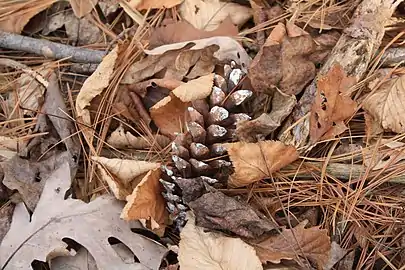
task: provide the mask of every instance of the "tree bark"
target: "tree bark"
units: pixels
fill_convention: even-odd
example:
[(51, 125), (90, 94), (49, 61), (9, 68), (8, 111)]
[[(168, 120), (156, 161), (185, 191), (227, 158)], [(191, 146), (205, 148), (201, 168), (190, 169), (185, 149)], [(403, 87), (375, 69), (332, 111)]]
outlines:
[[(326, 74), (336, 64), (340, 64), (348, 76), (354, 76), (357, 82), (361, 80), (366, 73), (369, 64), (372, 58), (380, 46), (385, 32), (384, 27), (392, 15), (395, 9), (403, 0), (364, 0), (357, 8), (353, 16), (352, 23), (349, 27), (345, 29), (342, 35), (332, 51), (329, 58), (320, 70), (317, 76), (309, 86), (305, 90), (301, 98), (295, 107), (291, 116), (284, 126), (283, 131), (296, 122), (298, 123), (288, 132), (283, 132), (279, 139), (284, 142), (306, 150), (310, 145), (308, 144), (309, 132), (309, 119), (308, 115), (314, 101), (317, 90), (317, 80)], [(307, 116), (302, 120), (303, 116)]]

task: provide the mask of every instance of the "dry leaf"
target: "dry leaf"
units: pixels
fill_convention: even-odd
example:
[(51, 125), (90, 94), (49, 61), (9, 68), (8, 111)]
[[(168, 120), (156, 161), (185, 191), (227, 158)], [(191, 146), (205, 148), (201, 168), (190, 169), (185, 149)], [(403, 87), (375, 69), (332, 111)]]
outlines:
[[(216, 45), (209, 45), (196, 50), (191, 50), (190, 48), (195, 47), (193, 43), (185, 43), (180, 48), (172, 49), (169, 46), (168, 50), (163, 50), (155, 54), (155, 51), (152, 51), (153, 54), (133, 64), (125, 74), (121, 83), (126, 84), (132, 84), (137, 83), (151, 77), (157, 73), (161, 74), (166, 80), (172, 79), (180, 81), (190, 73), (193, 72), (193, 77), (201, 76), (212, 73), (217, 62), (217, 61), (213, 54), (220, 48)], [(193, 66), (197, 66), (197, 64), (202, 65), (203, 63), (203, 69), (193, 71)], [(167, 46), (160, 46), (154, 50), (160, 49)]]
[(172, 8), (182, 3), (184, 1), (182, 0), (131, 0), (127, 1), (129, 6), (134, 9), (140, 10), (157, 9), (161, 9), (165, 8), (167, 9)]
[(102, 180), (107, 183), (108, 187), (116, 199), (125, 201), (128, 195), (129, 196), (130, 195), (133, 189), (130, 185), (126, 185), (123, 183), (113, 175), (107, 171), (104, 167), (99, 164), (97, 164), (97, 168)]
[[(219, 192), (212, 188), (201, 192), (208, 192), (195, 199), (192, 197), (195, 196), (201, 191), (198, 183), (190, 183), (189, 179), (185, 179), (181, 188), (183, 192), (187, 192), (189, 198), (193, 198), (194, 200), (187, 203), (193, 211), (196, 217), (196, 224), (202, 227), (214, 230), (228, 231), (245, 238), (254, 238), (259, 237), (265, 233), (269, 232), (278, 226), (276, 225), (266, 219), (261, 218), (259, 214), (250, 206), (244, 202), (240, 202), (233, 198), (227, 196), (221, 192)], [(177, 185), (182, 182), (176, 181)], [(197, 178), (194, 180), (198, 180), (202, 180)]]
[[(79, 270), (83, 269), (84, 270), (98, 270), (96, 262), (92, 255), (84, 248), (82, 247), (81, 246), (74, 256), (70, 256), (58, 257), (52, 259), (50, 263), (51, 267), (51, 270), (56, 270), (61, 269), (72, 270), (76, 269)], [(110, 245), (114, 248), (115, 245)]]
[(103, 157), (92, 156), (91, 159), (102, 165), (104, 167), (112, 174), (118, 178), (122, 184), (127, 185), (138, 176), (149, 171), (160, 167), (159, 163), (135, 160), (130, 160), (120, 159), (116, 158), (110, 159)]
[(277, 89), (272, 100), (272, 109), (270, 113), (264, 113), (257, 118), (253, 120), (237, 123), (236, 133), (239, 140), (249, 142), (255, 142), (259, 140), (264, 140), (266, 137), (268, 135), (277, 129), (285, 119), (289, 116), (293, 109), (296, 103), (296, 97), (292, 95), (288, 95), (284, 94)]
[[(16, 80), (17, 88), (16, 93), (10, 93), (9, 105), (12, 109), (17, 103), (21, 106), (23, 110), (23, 114), (26, 115), (35, 116), (42, 105), (44, 99), (45, 87), (30, 75), (24, 73)], [(38, 71), (38, 73), (45, 78), (48, 78), (53, 69), (45, 68)]]
[(3, 204), (0, 208), (0, 243), (2, 243), (2, 240), (9, 230), (11, 224), (13, 212), (14, 210), (14, 205), (12, 204)]
[(283, 229), (280, 235), (272, 236), (260, 242), (253, 245), (262, 263), (270, 262), (279, 263), (283, 260), (294, 260), (298, 263), (305, 261), (306, 260), (301, 258), (306, 258), (316, 263), (318, 269), (323, 269), (328, 262), (331, 250), (331, 245), (330, 240), (325, 229), (322, 230), (317, 227), (312, 227), (305, 230), (306, 220), (292, 229)]
[[(324, 265), (324, 270), (331, 270), (335, 264), (342, 260), (345, 255), (347, 254), (347, 250), (344, 249), (340, 247), (340, 245), (335, 242), (332, 242), (331, 245), (331, 249), (329, 259), (325, 266)], [(341, 269), (339, 268), (334, 268), (337, 269)]]
[(77, 42), (77, 46), (84, 45), (93, 44), (102, 39), (102, 32), (99, 27), (98, 27), (85, 17), (80, 19), (75, 16), (71, 10), (66, 10), (53, 15), (47, 20), (45, 27), (42, 31), (42, 34), (47, 35), (50, 33), (55, 31), (60, 28), (64, 27), (66, 31), (66, 34), (71, 41)]
[[(91, 101), (97, 96), (101, 94), (109, 85), (110, 81), (112, 77), (116, 61), (118, 57), (119, 46), (117, 46), (106, 56), (104, 57), (103, 61), (99, 64), (97, 68), (90, 77), (86, 79), (77, 97), (75, 106), (76, 108), (76, 113), (77, 121), (89, 126), (91, 126), (91, 121), (90, 112), (87, 107), (89, 106)], [(94, 130), (83, 126), (81, 127), (84, 136), (89, 145), (92, 145)]]
[(175, 134), (184, 130), (185, 120), (187, 109), (192, 101), (206, 98), (210, 94), (212, 90), (214, 74), (209, 74), (181, 85), (173, 90), (171, 94), (154, 105), (150, 110), (151, 117), (156, 125), (163, 134), (173, 138)]
[(405, 132), (405, 106), (404, 108), (405, 100), (405, 75), (404, 75), (391, 79), (385, 82), (375, 91), (371, 95), (367, 97), (363, 104), (363, 108), (379, 122), (384, 129), (398, 133), (402, 133)]
[(355, 112), (357, 107), (357, 103), (351, 99), (347, 93), (349, 88), (355, 83), (355, 78), (349, 77), (346, 76), (344, 71), (340, 65), (337, 64), (332, 67), (328, 73), (317, 81), (317, 92), (314, 103), (311, 108), (310, 127), (310, 139), (313, 144), (324, 136), (326, 137), (339, 134), (345, 130), (345, 126), (343, 121), (352, 116)]
[(273, 30), (251, 64), (248, 75), (251, 81), (253, 87), (256, 91), (268, 93), (272, 93), (277, 86), (283, 93), (290, 95), (295, 95), (301, 92), (304, 88), (315, 76), (315, 64), (308, 60), (308, 56), (315, 51), (316, 46), (310, 35), (291, 23), (287, 23), (287, 27), (280, 22)]
[(371, 115), (369, 113), (365, 112), (364, 114), (365, 124), (366, 141), (367, 143), (368, 144), (371, 140), (384, 132), (384, 130), (382, 127), (380, 122)]
[(156, 223), (157, 227), (148, 228), (150, 229), (157, 229), (167, 224), (168, 217), (168, 213), (166, 209), (166, 202), (161, 193), (164, 190), (159, 181), (161, 173), (160, 167), (148, 172), (146, 175), (127, 198), (127, 203), (122, 211), (121, 216), (124, 220), (136, 220), (143, 219), (150, 220), (152, 225)]
[(128, 267), (111, 247), (108, 241), (111, 237), (118, 239), (130, 249), (140, 262), (131, 266), (135, 268), (141, 268), (158, 269), (161, 261), (167, 252), (166, 248), (155, 242), (132, 232), (131, 227), (142, 228), (139, 223), (130, 224), (119, 219), (119, 215), (122, 208), (122, 204), (110, 196), (99, 197), (88, 204), (79, 200), (71, 199), (64, 200), (65, 195), (71, 184), (71, 178), (69, 165), (66, 161), (62, 166), (51, 175), (46, 184), (37, 208), (31, 217), (23, 203), (18, 204), (15, 209), (11, 227), (1, 244), (0, 251), (0, 260), (2, 269), (9, 270), (27, 269), (33, 260), (48, 261), (57, 256), (70, 256), (67, 243), (63, 239), (72, 239), (87, 249), (94, 258), (99, 269), (109, 269), (113, 266), (118, 269), (127, 269)]
[(251, 143), (237, 142), (224, 144), (228, 151), (229, 157), (232, 162), (235, 172), (229, 177), (228, 184), (235, 187), (245, 186), (263, 179), (271, 177), (271, 174), (298, 159), (298, 151), (292, 146), (288, 146), (279, 141), (260, 141), (256, 143)]
[[(372, 168), (372, 170), (379, 170), (389, 166), (392, 166), (396, 164), (405, 159), (405, 154), (404, 149), (405, 143), (400, 142), (396, 141), (389, 141), (382, 139), (381, 141), (376, 143), (382, 143), (380, 144), (375, 144), (365, 148), (364, 147), (362, 151), (364, 164), (369, 168)], [(376, 146), (379, 149), (375, 149)]]
[[(126, 133), (122, 125), (120, 125), (117, 129), (112, 132), (110, 136), (107, 140), (108, 145), (115, 148), (120, 149), (126, 149), (130, 148), (141, 149), (148, 149), (152, 147), (156, 147), (162, 149), (163, 149), (170, 144), (171, 140), (165, 136), (160, 134), (153, 135), (153, 138), (143, 137), (137, 137), (131, 134), (128, 130)], [(0, 146), (1, 144), (1, 136), (0, 138)]]
[(215, 30), (225, 19), (229, 17), (235, 25), (241, 26), (252, 17), (252, 10), (245, 6), (230, 2), (222, 2), (219, 0), (207, 0), (203, 1), (199, 0), (185, 0), (179, 8), (179, 12), (182, 18), (184, 19), (194, 26), (195, 28), (204, 30), (209, 31)]
[(149, 47), (154, 48), (163, 45), (175, 43), (201, 39), (218, 36), (238, 36), (238, 29), (232, 22), (228, 17), (214, 30), (210, 31), (206, 31), (197, 29), (186, 21), (182, 21), (174, 23), (169, 24), (164, 26), (153, 29), (151, 35), (149, 39)]
[(71, 6), (73, 10), (75, 15), (79, 18), (80, 18), (90, 13), (96, 5), (98, 1), (99, 0), (69, 0)]
[(16, 33), (21, 33), (24, 27), (29, 21), (33, 17), (37, 14), (51, 6), (51, 5), (58, 0), (24, 0), (19, 2), (11, 1), (2, 1), (1, 5), (0, 18), (0, 30), (7, 32)]
[(261, 264), (253, 248), (238, 238), (230, 238), (217, 233), (208, 232), (204, 232), (204, 229), (195, 225), (195, 221), (193, 216), (190, 212), (188, 215), (188, 222), (181, 232), (181, 239), (179, 245), (179, 254), (178, 258), (181, 269), (188, 270), (197, 270), (201, 269), (208, 270), (256, 270), (263, 269)]

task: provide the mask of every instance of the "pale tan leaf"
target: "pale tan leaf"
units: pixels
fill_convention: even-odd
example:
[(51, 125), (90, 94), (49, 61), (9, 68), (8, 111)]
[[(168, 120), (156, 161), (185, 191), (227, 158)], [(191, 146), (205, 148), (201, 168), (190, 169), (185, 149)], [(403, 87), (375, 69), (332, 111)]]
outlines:
[(29, 21), (33, 17), (37, 14), (51, 6), (51, 5), (58, 0), (23, 0), (18, 3), (15, 1), (1, 1), (0, 20), (0, 30), (7, 32), (16, 33), (21, 33), (24, 27)]
[(0, 268), (7, 270), (21, 270), (31, 268), (32, 260), (37, 260), (46, 262), (58, 256), (72, 256), (65, 239), (73, 240), (86, 248), (96, 261), (98, 269), (124, 269), (128, 269), (129, 267), (117, 254), (108, 242), (110, 236), (119, 239), (141, 262), (132, 264), (129, 269), (158, 269), (161, 262), (168, 250), (156, 242), (132, 232), (130, 228), (143, 228), (139, 222), (128, 223), (118, 218), (122, 209), (122, 204), (111, 196), (103, 195), (88, 203), (75, 199), (65, 199), (65, 195), (71, 184), (70, 168), (67, 161), (56, 170), (50, 176), (46, 181), (45, 187), (34, 213), (30, 216), (24, 204), (20, 203), (16, 205), (10, 229), (0, 246)]
[(241, 66), (243, 71), (247, 73), (247, 69), (251, 62), (251, 58), (246, 52), (239, 42), (232, 38), (228, 37), (220, 36), (222, 37), (214, 37), (202, 39), (171, 44), (158, 47), (152, 50), (145, 50), (145, 53), (149, 55), (160, 55), (168, 51), (173, 50), (178, 50), (187, 46), (185, 45), (196, 44), (189, 48), (191, 50), (199, 50), (207, 47), (213, 45), (219, 46), (219, 50), (214, 53), (215, 58), (222, 62), (234, 60), (239, 66)]
[(118, 55), (118, 45), (107, 55), (99, 65), (94, 73), (88, 78), (86, 80), (81, 88), (76, 100), (76, 112), (79, 117), (89, 113), (85, 108), (90, 105), (90, 103), (97, 95), (101, 94), (104, 89), (108, 86), (114, 70), (115, 63), (117, 59)]
[(130, 0), (129, 2), (128, 0), (128, 5), (132, 8), (139, 10), (158, 9), (167, 8), (171, 8), (176, 6), (182, 3), (184, 1), (182, 0)]
[(213, 73), (207, 75), (190, 81), (186, 83), (181, 85), (172, 91), (173, 94), (183, 102), (190, 102), (208, 97), (212, 91), (214, 75)]
[(227, 149), (229, 156), (235, 170), (228, 180), (228, 184), (235, 187), (245, 186), (263, 179), (271, 177), (271, 174), (294, 161), (298, 158), (298, 153), (295, 147), (286, 145), (279, 141), (260, 141), (256, 143), (237, 142), (224, 144)]
[(178, 256), (180, 268), (186, 270), (243, 270), (247, 269), (252, 270), (256, 270), (263, 269), (259, 259), (256, 254), (253, 248), (238, 238), (230, 238), (218, 233), (204, 232), (204, 229), (195, 225), (195, 219), (193, 215), (189, 213), (188, 218), (188, 222), (181, 232), (181, 239), (179, 245), (179, 254)]
[(384, 129), (399, 133), (405, 132), (405, 75), (392, 79), (382, 84), (376, 91), (366, 98), (362, 107), (373, 116), (381, 125)]
[(126, 185), (138, 176), (149, 171), (154, 169), (159, 168), (160, 164), (158, 163), (144, 161), (120, 159), (116, 158), (110, 159), (103, 157), (92, 156), (91, 159), (95, 161), (105, 167), (106, 169), (120, 180), (122, 184)]
[(117, 179), (114, 179), (114, 176), (113, 176), (104, 169), (104, 167), (99, 164), (97, 164), (97, 168), (103, 181), (105, 181), (107, 184), (113, 195), (119, 200), (126, 200), (126, 197), (131, 194), (132, 190), (129, 186), (126, 186)]
[[(45, 87), (30, 75), (24, 73), (16, 81), (17, 85), (17, 89), (15, 95), (13, 94), (10, 95), (9, 104), (10, 107), (14, 107), (18, 103), (23, 109), (23, 114), (32, 116), (36, 115), (38, 110), (42, 104), (44, 100)], [(50, 68), (46, 68), (45, 69), (39, 70), (38, 73), (45, 78), (48, 78), (52, 71)]]
[(299, 263), (305, 262), (305, 258), (310, 260), (316, 262), (319, 269), (323, 269), (329, 260), (331, 249), (331, 244), (330, 239), (325, 229), (322, 230), (317, 227), (313, 227), (306, 229), (304, 228), (308, 221), (304, 221), (292, 229), (283, 229), (279, 235), (273, 236), (253, 245), (261, 261), (264, 263), (268, 262), (279, 263), (283, 260), (294, 260)]
[(92, 10), (96, 5), (98, 1), (99, 0), (69, 0), (70, 3), (75, 15), (79, 18), (80, 18), (90, 13)]
[(214, 74), (209, 74), (181, 85), (172, 91), (171, 95), (164, 98), (154, 105), (150, 110), (151, 117), (162, 133), (172, 138), (178, 132), (184, 131), (185, 120), (187, 109), (193, 101), (206, 98), (212, 91), (213, 80)]
[(207, 0), (203, 1), (199, 0), (185, 0), (180, 7), (179, 10), (181, 17), (193, 25), (196, 29), (202, 29), (207, 31), (211, 31), (215, 29), (228, 17), (230, 17), (233, 23), (239, 26), (243, 25), (246, 21), (250, 19), (252, 15), (252, 10), (245, 6), (230, 2), (223, 2), (219, 0)]
[[(159, 181), (161, 173), (160, 167), (148, 172), (146, 175), (127, 198), (127, 203), (122, 211), (121, 216), (124, 220), (136, 220), (143, 219), (150, 220), (152, 224), (150, 229), (159, 228), (167, 223), (168, 219), (168, 213), (166, 209), (166, 202), (162, 195), (163, 188)], [(157, 223), (156, 227), (152, 225)]]
[(18, 151), (18, 142), (19, 142), (18, 138), (13, 138), (5, 136), (0, 136), (0, 149), (5, 149), (14, 151)]
[(146, 149), (150, 148), (154, 146), (158, 146), (163, 149), (170, 144), (171, 140), (167, 137), (163, 135), (159, 134), (154, 135), (153, 138), (141, 137), (134, 136), (133, 134), (128, 131), (126, 133), (122, 125), (120, 125), (117, 129), (113, 131), (107, 141), (108, 144), (113, 147), (119, 149), (135, 148), (136, 149)]

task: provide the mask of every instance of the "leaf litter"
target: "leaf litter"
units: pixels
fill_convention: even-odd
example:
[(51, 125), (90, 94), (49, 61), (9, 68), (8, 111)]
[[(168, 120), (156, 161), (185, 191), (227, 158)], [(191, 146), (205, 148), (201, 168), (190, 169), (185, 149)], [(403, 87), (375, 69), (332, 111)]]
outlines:
[[(371, 62), (371, 56), (391, 45), (393, 49), (400, 48), (401, 40), (397, 27), (374, 27), (369, 18), (393, 22), (400, 13), (393, 13), (393, 6), (381, 8), (375, 0), (349, 1), (338, 3), (284, 1), (267, 5), (266, 1), (174, 0), (112, 1), (67, 1), (63, 6), (49, 1), (26, 1), (8, 3), (0, 9), (0, 30), (31, 36), (34, 48), (37, 41), (44, 39), (81, 50), (83, 44), (93, 52), (105, 52), (105, 56), (96, 69), (86, 69), (77, 73), (70, 69), (71, 59), (53, 61), (31, 53), (23, 54), (25, 47), (5, 47), (8, 51), (2, 51), (1, 72), (1, 129), (2, 182), (0, 193), (1, 248), (1, 262), (8, 269), (21, 269), (41, 262), (51, 264), (51, 268), (116, 269), (217, 269), (339, 269), (349, 264), (369, 269), (386, 265), (394, 269), (403, 267), (402, 255), (394, 251), (404, 243), (385, 235), (400, 235), (403, 218), (402, 199), (404, 149), (401, 107), (403, 70), (400, 66), (387, 72), (380, 69), (379, 56)], [(291, 132), (300, 143), (309, 134), (310, 140), (300, 144), (285, 138)], [(45, 48), (33, 53), (48, 56)], [(169, 248), (173, 253), (166, 257)]]

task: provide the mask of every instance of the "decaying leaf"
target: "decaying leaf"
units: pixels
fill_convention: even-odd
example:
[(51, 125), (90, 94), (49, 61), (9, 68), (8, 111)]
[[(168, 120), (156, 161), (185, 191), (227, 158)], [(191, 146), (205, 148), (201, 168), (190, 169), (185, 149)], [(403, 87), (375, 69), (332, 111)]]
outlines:
[(264, 113), (257, 118), (253, 120), (240, 122), (237, 125), (236, 133), (238, 138), (242, 141), (250, 142), (254, 142), (265, 139), (267, 135), (268, 135), (277, 129), (285, 119), (289, 116), (293, 109), (296, 103), (296, 97), (292, 95), (287, 95), (283, 93), (276, 89), (272, 101), (272, 108), (270, 113)]
[(173, 23), (154, 29), (149, 39), (149, 47), (154, 48), (163, 45), (175, 43), (201, 39), (213, 37), (218, 36), (238, 36), (238, 29), (232, 22), (230, 18), (226, 18), (215, 30), (210, 31), (206, 31), (196, 28), (188, 22), (184, 21)]
[[(188, 204), (193, 211), (196, 217), (196, 225), (210, 229), (226, 231), (234, 233), (239, 236), (249, 238), (256, 238), (276, 228), (276, 225), (266, 219), (261, 218), (252, 207), (247, 204), (240, 202), (233, 198), (227, 196), (221, 192), (214, 190), (210, 190), (198, 198), (188, 203)], [(183, 185), (182, 190), (192, 194), (195, 187), (191, 186)]]
[(381, 134), (385, 131), (384, 130), (382, 127), (380, 122), (371, 115), (369, 113), (365, 112), (364, 114), (365, 124), (366, 142), (368, 143), (374, 138), (380, 134)]
[[(114, 158), (111, 159), (103, 157), (98, 157), (94, 156), (90, 158), (95, 161), (101, 165), (101, 171), (108, 170), (108, 172), (102, 173), (104, 177), (105, 176), (109, 176), (109, 178), (105, 177), (104, 179), (109, 185), (114, 194), (117, 198), (121, 200), (126, 198), (133, 190), (132, 186), (139, 184), (137, 183), (133, 184), (132, 182), (137, 179), (137, 177), (149, 171), (154, 169), (159, 168), (160, 164), (158, 163), (139, 160), (133, 160)], [(124, 190), (129, 191), (128, 195)], [(114, 175), (114, 179), (110, 177)], [(121, 194), (118, 197), (117, 194)]]
[(95, 6), (97, 4), (98, 0), (69, 0), (71, 6), (73, 10), (75, 15), (79, 18), (83, 17), (85, 15), (89, 14)]
[(299, 263), (306, 265), (305, 257), (316, 264), (316, 268), (323, 269), (328, 262), (331, 250), (331, 245), (330, 240), (327, 234), (327, 230), (322, 230), (317, 227), (312, 227), (305, 230), (306, 220), (292, 229), (283, 229), (279, 235), (271, 236), (264, 240), (253, 245), (259, 258), (264, 263), (268, 262), (279, 263), (283, 260), (294, 260)]
[(185, 0), (179, 8), (179, 12), (182, 18), (192, 24), (195, 28), (210, 31), (215, 30), (228, 16), (234, 24), (240, 26), (244, 24), (252, 15), (252, 10), (249, 8), (235, 3), (229, 2), (223, 2), (219, 0), (207, 0), (203, 1), (197, 0)]
[[(52, 174), (46, 184), (37, 208), (31, 218), (23, 203), (18, 204), (15, 209), (11, 227), (0, 246), (0, 260), (2, 269), (11, 270), (26, 269), (34, 259), (46, 262), (57, 256), (70, 256), (67, 239), (71, 239), (82, 245), (91, 253), (100, 269), (112, 269), (111, 265), (116, 269), (127, 269), (128, 267), (111, 247), (108, 240), (112, 237), (118, 239), (128, 247), (136, 256), (140, 262), (133, 265), (134, 269), (138, 267), (146, 267), (152, 269), (158, 269), (162, 259), (167, 251), (164, 247), (144, 237), (133, 233), (129, 223), (120, 220), (119, 215), (123, 205), (111, 196), (102, 196), (87, 204), (79, 200), (70, 199), (64, 200), (65, 192), (69, 189), (71, 181), (69, 164), (66, 162)], [(139, 222), (131, 225), (141, 229)]]
[[(189, 73), (193, 73), (193, 77), (187, 76), (192, 79), (212, 72), (215, 64), (219, 63), (228, 63), (233, 60), (239, 65), (244, 72), (247, 72), (247, 68), (252, 60), (243, 47), (234, 38), (221, 36), (183, 42), (160, 46), (152, 50), (144, 50), (148, 57), (132, 65), (129, 70), (125, 74), (121, 83), (128, 84), (136, 83), (148, 78), (161, 71), (167, 69), (165, 73), (165, 79), (176, 79), (176, 76), (181, 78)], [(198, 60), (199, 65), (205, 67), (200, 71), (194, 69)]]
[(251, 64), (248, 75), (251, 81), (253, 87), (256, 91), (268, 93), (272, 93), (277, 86), (283, 93), (290, 95), (295, 95), (301, 92), (304, 88), (315, 76), (315, 64), (308, 60), (308, 56), (315, 51), (316, 46), (310, 35), (298, 27), (291, 23), (284, 24), (279, 23), (273, 30)]
[(138, 220), (143, 219), (150, 220), (151, 224), (151, 229), (157, 229), (167, 224), (168, 217), (168, 213), (166, 209), (166, 202), (161, 193), (164, 190), (159, 181), (161, 173), (160, 167), (148, 172), (146, 175), (127, 198), (127, 203), (122, 211), (121, 216), (124, 220)]
[(298, 158), (298, 153), (295, 147), (286, 145), (279, 141), (260, 141), (256, 143), (237, 142), (224, 144), (228, 151), (229, 157), (232, 162), (235, 172), (229, 177), (228, 184), (235, 187), (245, 186), (263, 179), (271, 177), (271, 174), (294, 161)]
[[(333, 266), (337, 263), (342, 260), (343, 257), (347, 254), (347, 250), (344, 249), (340, 247), (340, 245), (335, 242), (331, 242), (331, 247), (329, 259), (325, 266), (324, 265), (324, 270), (328, 270), (333, 269)], [(341, 268), (336, 268), (339, 269)]]
[[(62, 269), (67, 269), (65, 270), (72, 269), (77, 269), (94, 270), (98, 270), (96, 262), (93, 257), (85, 248), (81, 247), (75, 254), (71, 256), (57, 257), (51, 260), (50, 264), (51, 266), (51, 270)], [(113, 247), (116, 245), (112, 246)]]
[(85, 17), (81, 18), (76, 17), (72, 10), (66, 10), (65, 11), (54, 14), (48, 19), (44, 28), (42, 31), (42, 34), (47, 35), (50, 33), (55, 31), (60, 28), (64, 27), (66, 31), (66, 34), (71, 41), (77, 42), (77, 45), (84, 45), (93, 44), (102, 38), (103, 31), (98, 27)]
[(166, 9), (172, 8), (178, 5), (184, 1), (182, 0), (125, 0), (128, 1), (128, 5), (132, 8), (139, 10), (157, 9), (168, 8)]
[(209, 74), (181, 85), (173, 90), (171, 94), (154, 105), (150, 110), (151, 117), (156, 125), (164, 135), (166, 135), (172, 138), (176, 132), (181, 132), (184, 128), (185, 120), (187, 109), (192, 101), (206, 98), (210, 94), (212, 90), (214, 74)]
[[(121, 83), (126, 84), (134, 84), (151, 77), (157, 73), (160, 73), (166, 79), (172, 79), (180, 81), (185, 77), (187, 77), (191, 79), (208, 74), (213, 72), (215, 65), (218, 61), (214, 56), (215, 52), (219, 49), (218, 45), (211, 45), (205, 46), (198, 49), (191, 49), (197, 47), (191, 43), (181, 43), (185, 46), (173, 49), (169, 47), (165, 51), (160, 48), (172, 45), (161, 46), (153, 50), (152, 49), (152, 54), (132, 65), (125, 74)], [(161, 50), (158, 54), (154, 54), (157, 49)], [(195, 70), (195, 68), (200, 68), (200, 70)], [(192, 73), (192, 77), (190, 78), (190, 73)]]
[[(137, 136), (132, 135), (128, 130), (126, 133), (122, 125), (120, 125), (117, 129), (112, 132), (110, 136), (107, 140), (108, 145), (118, 149), (126, 149), (130, 148), (139, 149), (148, 149), (153, 147), (157, 147), (163, 149), (170, 144), (171, 140), (167, 137), (163, 135), (159, 134), (154, 135), (153, 138)], [(1, 144), (1, 137), (0, 139), (0, 146)]]
[(204, 232), (204, 229), (195, 225), (195, 219), (190, 212), (188, 215), (188, 221), (181, 233), (181, 239), (179, 245), (179, 257), (178, 257), (181, 269), (190, 270), (208, 269), (213, 270), (243, 270), (247, 269), (256, 270), (263, 269), (261, 263), (256, 254), (253, 248), (238, 238), (232, 238), (224, 236), (218, 233)]
[[(7, 32), (16, 33), (21, 33), (24, 27), (29, 21), (33, 17), (37, 14), (51, 6), (51, 5), (58, 0), (23, 0), (18, 3), (14, 1), (2, 1), (1, 5), (0, 16), (0, 30)], [(16, 6), (18, 4), (19, 8)]]
[[(22, 107), (24, 115), (28, 115), (33, 116), (37, 114), (38, 110), (42, 104), (44, 99), (45, 87), (41, 84), (36, 81), (33, 77), (29, 75), (24, 73), (16, 80), (17, 88), (16, 93), (10, 93), (9, 106), (12, 107), (18, 104)], [(48, 78), (52, 71), (50, 68), (45, 68), (38, 71), (39, 74), (45, 78)]]
[(310, 139), (313, 144), (320, 139), (341, 134), (345, 129), (345, 125), (343, 121), (352, 116), (355, 112), (357, 107), (357, 103), (351, 99), (348, 93), (349, 88), (355, 83), (355, 78), (347, 77), (344, 71), (340, 65), (337, 64), (332, 67), (328, 73), (317, 81), (317, 91), (314, 104), (312, 106), (310, 120)]
[(12, 204), (3, 204), (0, 208), (0, 244), (7, 233), (9, 230), (11, 224), (13, 212), (14, 210), (14, 205)]
[(386, 81), (364, 101), (363, 108), (379, 122), (384, 129), (398, 133), (402, 133), (405, 132), (405, 106), (404, 108), (405, 100), (405, 75), (403, 75)]

